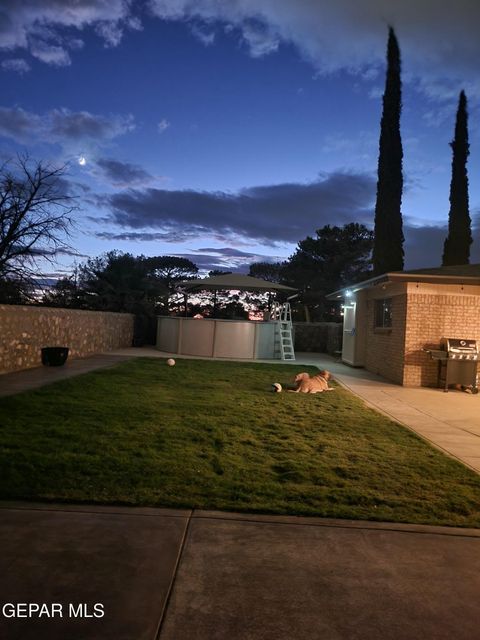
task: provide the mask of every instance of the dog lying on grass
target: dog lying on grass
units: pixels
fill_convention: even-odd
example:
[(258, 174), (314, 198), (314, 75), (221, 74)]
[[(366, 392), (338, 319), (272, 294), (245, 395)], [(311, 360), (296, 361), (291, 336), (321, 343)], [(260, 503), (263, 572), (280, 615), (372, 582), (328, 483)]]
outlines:
[(328, 386), (328, 381), (331, 377), (331, 373), (326, 370), (321, 370), (319, 373), (311, 377), (307, 372), (300, 373), (296, 375), (294, 381), (298, 387), (294, 390), (288, 390), (297, 393), (317, 393), (335, 390)]

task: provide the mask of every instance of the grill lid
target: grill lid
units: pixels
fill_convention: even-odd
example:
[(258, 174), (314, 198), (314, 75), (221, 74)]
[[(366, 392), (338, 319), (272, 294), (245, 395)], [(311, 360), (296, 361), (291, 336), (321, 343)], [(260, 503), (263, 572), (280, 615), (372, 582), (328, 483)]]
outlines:
[(478, 353), (477, 342), (476, 340), (468, 339), (442, 338), (441, 343), (441, 348), (451, 353)]

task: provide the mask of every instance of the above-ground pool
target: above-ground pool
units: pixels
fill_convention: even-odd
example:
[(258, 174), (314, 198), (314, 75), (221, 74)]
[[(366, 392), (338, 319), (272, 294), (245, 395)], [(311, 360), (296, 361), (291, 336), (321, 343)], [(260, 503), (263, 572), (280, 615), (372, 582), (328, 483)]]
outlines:
[(184, 355), (223, 358), (258, 359), (280, 359), (281, 355), (276, 344), (276, 332), (278, 332), (278, 322), (262, 322), (237, 320), (201, 319), (174, 317), (158, 317), (156, 348), (165, 352)]

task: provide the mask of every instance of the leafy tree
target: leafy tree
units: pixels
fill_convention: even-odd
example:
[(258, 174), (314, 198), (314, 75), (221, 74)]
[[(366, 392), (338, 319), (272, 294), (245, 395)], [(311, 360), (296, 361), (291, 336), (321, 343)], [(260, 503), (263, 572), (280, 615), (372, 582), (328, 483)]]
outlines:
[[(249, 271), (248, 275), (273, 283), (280, 283), (282, 279), (283, 269), (283, 263), (258, 262), (249, 264)], [(261, 293), (251, 294), (249, 297), (249, 301), (260, 310), (266, 310), (270, 311), (272, 307), (273, 297), (272, 292), (267, 293)], [(282, 294), (277, 294), (277, 299), (282, 297)]]
[(156, 257), (135, 256), (117, 251), (110, 251), (100, 256), (89, 259), (78, 267), (72, 277), (61, 279), (43, 298), (42, 303), (47, 305), (131, 313), (149, 315), (166, 311), (165, 306), (175, 283), (182, 279), (190, 278), (197, 269), (196, 265), (185, 259), (160, 256)]
[(400, 130), (401, 98), (401, 80), (400, 75), (401, 67), (399, 46), (393, 29), (389, 28), (389, 34), (387, 52), (387, 70), (385, 91), (383, 97), (383, 108), (379, 146), (377, 193), (375, 211), (375, 238), (373, 250), (373, 268), (376, 275), (391, 271), (403, 270), (404, 260), (403, 244), (404, 240), (402, 221), (401, 206), (403, 185), (402, 164), (403, 154)]
[(149, 258), (142, 256), (135, 257), (128, 253), (122, 253), (115, 251), (110, 251), (103, 255), (89, 260), (78, 267), (78, 285), (81, 291), (85, 306), (95, 309), (111, 311), (152, 314), (159, 299), (166, 294), (165, 285), (156, 274)]
[(165, 286), (170, 287), (178, 283), (179, 281), (191, 279), (198, 273), (198, 268), (190, 259), (173, 256), (158, 256), (156, 257), (150, 257), (145, 259), (150, 269), (160, 279), (164, 282)]
[(234, 319), (248, 319), (248, 313), (246, 310), (244, 305), (242, 304), (240, 296), (233, 294), (235, 295), (230, 296), (227, 302), (218, 308), (215, 315), (217, 318)]
[(302, 291), (302, 301), (305, 306), (305, 315), (307, 320), (313, 316), (323, 320), (326, 310), (325, 294), (370, 277), (371, 273), (371, 254), (373, 243), (373, 233), (363, 225), (356, 223), (350, 223), (340, 227), (327, 225), (316, 231), (316, 237), (308, 237), (299, 243), (296, 251), (282, 267), (283, 282)]
[(42, 300), (42, 304), (46, 306), (65, 308), (74, 308), (79, 309), (87, 307), (86, 294), (79, 286), (78, 281), (78, 272), (77, 268), (71, 276), (59, 279), (52, 288), (44, 293)]
[(7, 277), (3, 279), (0, 277), (0, 304), (5, 304), (22, 305), (31, 303), (34, 299), (34, 293), (33, 284), (24, 278), (20, 279), (16, 278)]
[(450, 189), (450, 202), (448, 235), (445, 241), (442, 263), (443, 266), (469, 264), (470, 246), (472, 242), (471, 221), (469, 213), (469, 204), (467, 162), (469, 154), (467, 101), (464, 90), (460, 94), (456, 120), (454, 140), (450, 144), (453, 152), (452, 161), (452, 175)]
[(213, 269), (208, 272), (208, 277), (220, 276), (224, 275), (228, 275), (232, 273), (231, 271), (226, 271), (218, 269)]
[(282, 263), (257, 262), (250, 264), (249, 269), (249, 275), (253, 277), (259, 278), (267, 281), (275, 283), (279, 283), (281, 279), (282, 273)]
[(3, 284), (0, 288), (0, 292), (12, 291), (12, 287), (17, 286), (24, 289), (26, 284), (31, 283), (37, 269), (40, 260), (54, 261), (58, 251), (71, 250), (66, 241), (72, 221), (71, 216), (74, 209), (72, 197), (66, 193), (64, 181), (65, 167), (55, 167), (47, 163), (31, 161), (26, 155), (18, 158), (16, 162), (7, 162), (0, 169), (0, 280)]
[(190, 259), (173, 256), (158, 256), (145, 259), (149, 269), (156, 279), (163, 285), (164, 293), (162, 297), (163, 312), (168, 313), (170, 296), (175, 292), (175, 288), (178, 283), (182, 281), (194, 278), (198, 272), (198, 268)]

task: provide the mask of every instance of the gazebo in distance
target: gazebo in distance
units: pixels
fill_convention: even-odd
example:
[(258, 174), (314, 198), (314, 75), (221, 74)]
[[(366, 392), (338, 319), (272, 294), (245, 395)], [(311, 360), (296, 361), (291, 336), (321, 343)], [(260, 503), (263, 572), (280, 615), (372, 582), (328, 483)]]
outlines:
[[(219, 358), (260, 359), (271, 359), (294, 360), (290, 303), (286, 302), (273, 304), (269, 317), (262, 322), (246, 320), (223, 320), (215, 318), (159, 317), (157, 331), (157, 348), (162, 351), (174, 354)], [(200, 279), (182, 281), (177, 285), (177, 289), (183, 291), (185, 298), (185, 309), (187, 309), (188, 294), (201, 291), (214, 291), (214, 310), (216, 306), (217, 291), (253, 291), (271, 294), (278, 292), (295, 295), (297, 290), (287, 286), (241, 274), (227, 274)]]
[(267, 293), (269, 294), (269, 307), (270, 309), (271, 293), (281, 292), (293, 295), (297, 292), (297, 289), (280, 284), (242, 274), (236, 274), (232, 273), (228, 274), (208, 277), (203, 279), (188, 280), (178, 283), (177, 287), (183, 290), (186, 298), (188, 297), (188, 293), (203, 291), (214, 291), (214, 301), (213, 305), (215, 311), (217, 299), (217, 292), (227, 290), (232, 291), (253, 291)]

